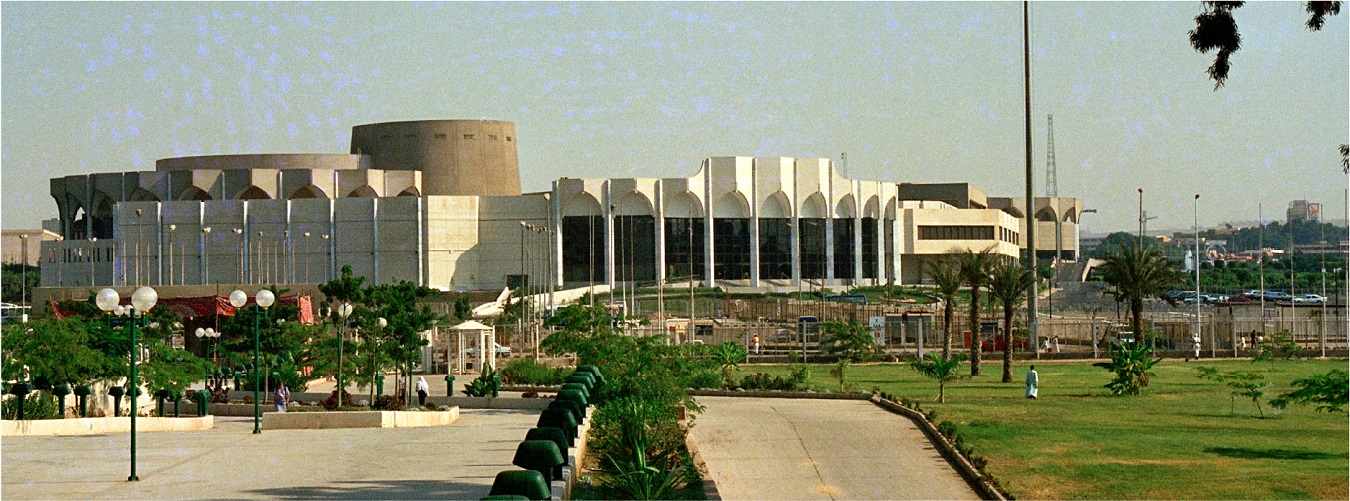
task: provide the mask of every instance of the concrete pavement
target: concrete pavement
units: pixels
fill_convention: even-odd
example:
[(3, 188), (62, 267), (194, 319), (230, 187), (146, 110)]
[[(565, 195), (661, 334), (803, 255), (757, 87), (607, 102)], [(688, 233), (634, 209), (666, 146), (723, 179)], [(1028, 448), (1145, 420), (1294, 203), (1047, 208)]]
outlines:
[(705, 412), (697, 417), (691, 433), (724, 500), (775, 499), (979, 499), (977, 494), (940, 454), (913, 421), (881, 409), (869, 401), (724, 397), (697, 397), (698, 402), (705, 406)]
[(460, 420), (449, 426), (421, 428), (295, 430), (268, 430), (253, 436), (251, 417), (216, 417), (216, 428), (209, 431), (138, 433), (138, 482), (126, 482), (129, 471), (129, 434), (49, 437), (6, 437), (0, 450), (0, 489), (5, 499), (231, 499), (304, 498), (343, 499), (478, 499), (487, 495), (497, 472), (510, 468), (515, 449), (538, 418), (538, 411), (463, 409)]

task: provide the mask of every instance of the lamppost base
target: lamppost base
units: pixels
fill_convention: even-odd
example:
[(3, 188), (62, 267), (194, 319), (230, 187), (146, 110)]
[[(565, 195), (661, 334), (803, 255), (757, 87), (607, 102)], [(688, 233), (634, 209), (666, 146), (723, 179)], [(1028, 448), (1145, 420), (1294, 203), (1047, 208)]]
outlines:
[(256, 429), (254, 430), (253, 430), (252, 434), (260, 434), (262, 430)]
[(128, 481), (138, 481), (140, 480), (138, 476), (134, 475), (130, 475), (132, 476), (129, 476)]

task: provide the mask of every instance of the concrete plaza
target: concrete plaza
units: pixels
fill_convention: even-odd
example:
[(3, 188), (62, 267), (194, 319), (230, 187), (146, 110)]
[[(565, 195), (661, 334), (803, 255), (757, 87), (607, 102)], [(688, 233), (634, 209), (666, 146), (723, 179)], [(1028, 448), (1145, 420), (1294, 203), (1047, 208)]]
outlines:
[(139, 433), (137, 437), (137, 462), (139, 482), (129, 482), (129, 434), (47, 437), (8, 437), (0, 447), (0, 489), (5, 499), (255, 499), (278, 498), (370, 499), (478, 499), (487, 495), (497, 472), (508, 469), (517, 446), (537, 420), (539, 411), (463, 409), (459, 420), (449, 426), (422, 428), (299, 430), (268, 430), (253, 436), (251, 417), (216, 417), (216, 428), (208, 431)]
[(724, 500), (772, 499), (783, 500), (812, 499), (979, 499), (977, 494), (940, 454), (913, 421), (881, 409), (869, 401), (722, 397), (698, 397), (698, 402), (706, 407), (690, 431)]

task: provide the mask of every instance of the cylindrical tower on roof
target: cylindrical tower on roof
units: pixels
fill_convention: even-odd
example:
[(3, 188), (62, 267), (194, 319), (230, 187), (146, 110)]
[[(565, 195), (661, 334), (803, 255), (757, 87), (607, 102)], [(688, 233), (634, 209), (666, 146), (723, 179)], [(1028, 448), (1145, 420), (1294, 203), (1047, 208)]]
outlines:
[(422, 170), (422, 186), (424, 195), (521, 195), (521, 185), (513, 122), (488, 120), (430, 120), (369, 124), (353, 127), (351, 153), (372, 156), (373, 168), (387, 170)]

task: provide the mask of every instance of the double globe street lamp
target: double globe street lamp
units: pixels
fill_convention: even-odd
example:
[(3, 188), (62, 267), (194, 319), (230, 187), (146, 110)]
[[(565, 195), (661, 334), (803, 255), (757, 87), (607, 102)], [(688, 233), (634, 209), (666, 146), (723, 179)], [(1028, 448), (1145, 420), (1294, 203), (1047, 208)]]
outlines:
[(336, 312), (340, 318), (338, 338), (339, 350), (337, 373), (336, 379), (337, 385), (336, 391), (337, 399), (337, 406), (340, 410), (343, 404), (342, 395), (345, 388), (342, 374), (344, 365), (343, 366), (344, 344), (346, 321), (353, 311), (353, 306), (349, 303), (345, 302), (337, 307)]
[(138, 411), (137, 401), (140, 394), (136, 368), (137, 362), (137, 324), (155, 305), (158, 299), (157, 292), (151, 287), (141, 287), (132, 294), (132, 304), (130, 308), (120, 305), (121, 298), (117, 292), (109, 287), (98, 291), (95, 300), (97, 306), (106, 313), (115, 313), (119, 316), (131, 315), (130, 366), (130, 376), (127, 384), (132, 400), (130, 416), (130, 474), (127, 481), (139, 481), (136, 471), (136, 419)]
[[(254, 393), (253, 397), (254, 405), (254, 427), (253, 434), (261, 434), (260, 421), (261, 412), (260, 407), (260, 377), (259, 354), (260, 350), (259, 337), (259, 318), (255, 314), (253, 331), (254, 337), (254, 356), (253, 365)], [(268, 310), (274, 303), (276, 298), (272, 291), (264, 289), (259, 291), (255, 297), (256, 305), (262, 309), (262, 315), (266, 316)], [(248, 295), (240, 290), (234, 290), (229, 297), (229, 302), (235, 309), (242, 309), (247, 303)]]

